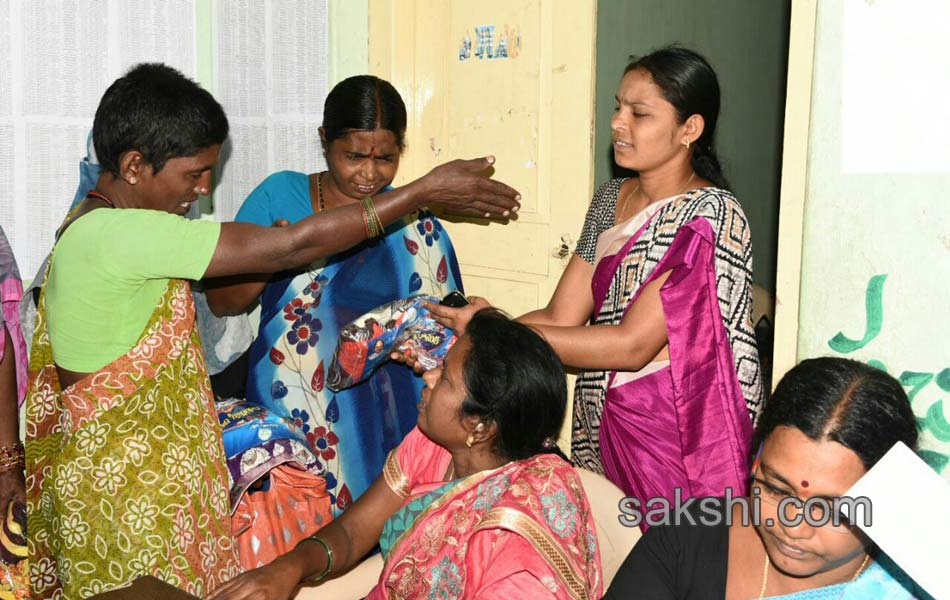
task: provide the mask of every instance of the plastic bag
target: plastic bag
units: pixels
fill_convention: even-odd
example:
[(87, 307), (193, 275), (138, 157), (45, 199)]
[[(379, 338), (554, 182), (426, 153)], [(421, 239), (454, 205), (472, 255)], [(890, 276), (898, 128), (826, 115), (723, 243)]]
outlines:
[(439, 303), (439, 299), (431, 296), (420, 295), (394, 301), (368, 312), (342, 328), (327, 377), (327, 387), (334, 391), (348, 388), (368, 378), (372, 372), (388, 360), (391, 352), (411, 350), (414, 356), (426, 370), (438, 367), (457, 338), (454, 332), (435, 321), (424, 306), (425, 302)]

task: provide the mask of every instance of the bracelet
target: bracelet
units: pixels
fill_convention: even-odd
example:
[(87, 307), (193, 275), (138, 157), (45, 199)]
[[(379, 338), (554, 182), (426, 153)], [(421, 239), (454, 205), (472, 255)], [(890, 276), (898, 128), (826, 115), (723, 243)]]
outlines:
[(370, 230), (369, 221), (369, 217), (365, 205), (360, 204), (362, 208), (361, 215), (363, 224), (365, 237), (370, 240), (372, 237)]
[(323, 572), (316, 576), (312, 576), (303, 580), (302, 583), (310, 584), (317, 583), (324, 579), (332, 570), (334, 553), (329, 544), (317, 535), (313, 535), (302, 540), (296, 545), (298, 546), (307, 541), (312, 541), (317, 542), (324, 547), (327, 554), (327, 565)]
[(369, 197), (361, 199), (361, 205), (363, 208), (364, 217), (368, 223), (369, 238), (375, 238), (379, 235), (376, 226), (376, 222), (372, 215), (373, 209), (371, 199), (372, 198)]
[(375, 238), (381, 237), (384, 232), (384, 228), (373, 203), (373, 198), (371, 196), (361, 199), (364, 210), (368, 217), (371, 223), (371, 227), (372, 237)]
[(368, 204), (371, 210), (371, 214), (375, 221), (378, 229), (378, 233), (381, 238), (385, 234), (385, 229), (377, 212), (375, 208), (375, 204), (372, 202), (373, 198), (369, 196), (368, 200)]
[(19, 468), (25, 467), (25, 453), (23, 443), (19, 441), (10, 446), (4, 446), (0, 447), (0, 473), (10, 471)]

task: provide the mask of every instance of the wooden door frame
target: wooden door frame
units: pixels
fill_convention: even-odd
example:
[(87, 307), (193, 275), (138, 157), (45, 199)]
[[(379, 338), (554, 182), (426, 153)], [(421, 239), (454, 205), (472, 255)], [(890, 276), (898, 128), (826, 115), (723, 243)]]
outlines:
[(773, 385), (797, 363), (800, 320), (800, 299), (802, 270), (803, 230), (808, 178), (808, 155), (810, 136), (810, 116), (812, 100), (817, 9), (818, 0), (792, 0), (790, 27), (789, 52), (779, 217), (776, 288), (775, 329), (772, 378)]

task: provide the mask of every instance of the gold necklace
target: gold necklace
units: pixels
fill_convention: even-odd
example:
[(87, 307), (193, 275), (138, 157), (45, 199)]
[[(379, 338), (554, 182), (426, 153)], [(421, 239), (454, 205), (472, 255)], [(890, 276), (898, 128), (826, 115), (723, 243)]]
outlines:
[[(758, 597), (760, 600), (764, 598), (768, 580), (768, 571), (770, 564), (770, 559), (767, 551), (766, 554), (763, 572), (762, 583)], [(852, 583), (857, 580), (857, 579), (863, 571), (869, 561), (870, 555), (866, 554), (865, 558), (854, 574), (852, 578), (848, 584)]]
[[(623, 198), (621, 207), (616, 210), (615, 215), (615, 222), (621, 222), (618, 217), (622, 214), (624, 209), (626, 208), (627, 200), (638, 192), (640, 188), (639, 183), (634, 190)], [(684, 184), (674, 196), (678, 196), (683, 193), (695, 177), (695, 171), (692, 171), (691, 174)]]
[(622, 200), (622, 204), (620, 208), (616, 210), (615, 215), (615, 223), (620, 223), (619, 217), (623, 212), (626, 206), (627, 200), (638, 192), (640, 188), (639, 183), (632, 192), (624, 196)]
[(317, 173), (317, 182), (318, 204), (318, 212), (323, 212), (325, 207), (324, 206), (324, 198), (322, 192), (322, 176), (324, 172)]

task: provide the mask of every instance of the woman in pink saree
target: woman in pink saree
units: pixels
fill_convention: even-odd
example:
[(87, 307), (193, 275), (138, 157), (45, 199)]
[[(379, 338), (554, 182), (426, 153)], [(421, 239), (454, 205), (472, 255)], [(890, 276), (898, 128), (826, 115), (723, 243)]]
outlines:
[[(582, 371), (575, 385), (572, 458), (578, 466), (603, 474), (643, 504), (654, 498), (688, 497), (745, 493), (747, 460), (755, 415), (761, 401), (761, 374), (751, 319), (752, 253), (748, 222), (738, 201), (727, 188), (712, 146), (721, 97), (716, 75), (705, 59), (690, 50), (670, 46), (633, 61), (626, 68), (617, 93), (612, 128), (615, 161), (638, 177), (614, 179), (602, 185), (594, 195), (578, 245), (548, 306), (518, 318), (536, 327), (555, 349), (565, 365)], [(483, 299), (472, 299), (472, 306), (460, 309), (431, 306), (432, 312), (456, 331), (463, 331), (471, 312), (488, 305)]]
[(426, 372), (418, 425), (388, 457), (382, 476), (344, 514), (273, 563), (239, 576), (216, 591), (210, 600), (252, 598), (287, 599), (301, 583), (314, 583), (351, 567), (379, 542), (386, 564), (369, 600), (439, 598), (445, 600), (535, 598), (594, 600), (602, 596), (601, 568), (594, 521), (578, 475), (558, 451), (554, 441), (566, 413), (566, 384), (563, 368), (552, 349), (537, 333), (491, 309), (475, 314), (466, 333), (449, 352), (442, 368)]

